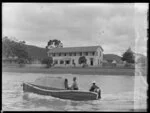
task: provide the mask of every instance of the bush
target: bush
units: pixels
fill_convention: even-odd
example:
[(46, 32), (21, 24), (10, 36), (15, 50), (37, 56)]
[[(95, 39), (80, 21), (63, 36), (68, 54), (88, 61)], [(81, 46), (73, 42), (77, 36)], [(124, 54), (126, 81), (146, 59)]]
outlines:
[(19, 67), (24, 67), (27, 62), (27, 60), (23, 58), (20, 58), (16, 61), (18, 61)]
[(88, 67), (88, 66), (89, 65), (84, 63), (82, 66), (83, 68)]
[(47, 57), (49, 58), (45, 58), (42, 60), (42, 64), (46, 64), (48, 69), (49, 68), (52, 66), (53, 61), (52, 57)]

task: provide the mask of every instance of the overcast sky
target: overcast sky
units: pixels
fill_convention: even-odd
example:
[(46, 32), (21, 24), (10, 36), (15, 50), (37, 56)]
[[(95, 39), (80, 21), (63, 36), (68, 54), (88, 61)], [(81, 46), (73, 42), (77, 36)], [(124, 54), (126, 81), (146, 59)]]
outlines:
[(147, 45), (146, 47), (147, 37), (147, 14), (148, 4), (121, 4), (117, 4), (95, 3), (97, 4), (91, 3), (3, 3), (2, 14), (2, 32), (3, 36), (15, 37), (19, 40), (23, 40), (26, 41), (26, 44), (35, 45), (41, 47), (45, 47), (50, 39), (57, 39), (61, 40), (64, 46), (65, 47), (88, 46), (101, 45), (104, 50), (104, 53), (112, 53), (120, 55), (130, 46), (133, 50), (146, 55)]

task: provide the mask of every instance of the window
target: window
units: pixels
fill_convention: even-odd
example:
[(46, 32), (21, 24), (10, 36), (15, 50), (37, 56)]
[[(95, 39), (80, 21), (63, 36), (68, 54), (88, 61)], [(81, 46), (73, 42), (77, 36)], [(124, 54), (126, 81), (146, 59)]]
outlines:
[(64, 56), (66, 56), (66, 53), (64, 53)]
[(55, 56), (55, 53), (53, 53), (53, 56)]
[(64, 64), (64, 61), (62, 60), (61, 59), (60, 64)]
[(56, 60), (53, 61), (55, 62), (53, 63), (58, 64), (58, 61)]
[(58, 53), (55, 53), (55, 56), (58, 56)]
[(59, 56), (61, 56), (61, 53), (59, 53)]
[(80, 56), (82, 56), (82, 52), (80, 52)]
[(76, 53), (74, 53), (74, 56), (76, 56)]
[(69, 53), (70, 56), (72, 56), (72, 53)]
[(70, 61), (68, 60), (66, 60), (66, 64), (70, 64)]
[(73, 59), (72, 62), (73, 65), (75, 63)]
[(97, 52), (96, 50), (95, 55), (98, 56), (98, 51)]
[(87, 55), (85, 56), (88, 56), (88, 52), (84, 53)]
[(92, 54), (94, 57), (95, 53), (95, 52), (93, 52)]
[(100, 50), (99, 55), (101, 58), (101, 52)]

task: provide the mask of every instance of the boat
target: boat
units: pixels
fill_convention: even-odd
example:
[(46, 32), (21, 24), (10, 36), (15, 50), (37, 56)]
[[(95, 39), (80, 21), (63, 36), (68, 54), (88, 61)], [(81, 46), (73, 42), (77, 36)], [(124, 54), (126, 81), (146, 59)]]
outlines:
[[(55, 98), (66, 99), (77, 101), (81, 101), (96, 100), (100, 99), (98, 93), (94, 92), (78, 90), (66, 90), (64, 87), (64, 79), (56, 77), (57, 78), (45, 77), (47, 78), (43, 78), (37, 79), (34, 83), (24, 82), (23, 85), (23, 91), (26, 92), (35, 93), (41, 95), (45, 95), (55, 97)], [(54, 87), (53, 85), (54, 83)]]

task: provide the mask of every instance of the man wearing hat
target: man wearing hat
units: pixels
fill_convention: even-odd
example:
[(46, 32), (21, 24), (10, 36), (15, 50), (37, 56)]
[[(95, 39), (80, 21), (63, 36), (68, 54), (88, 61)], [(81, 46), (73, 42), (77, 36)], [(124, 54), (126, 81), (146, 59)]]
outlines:
[(99, 94), (98, 98), (101, 98), (101, 93), (100, 95), (101, 91), (100, 88), (97, 86), (95, 80), (94, 82), (93, 80), (92, 85), (89, 91), (93, 92), (97, 92)]

